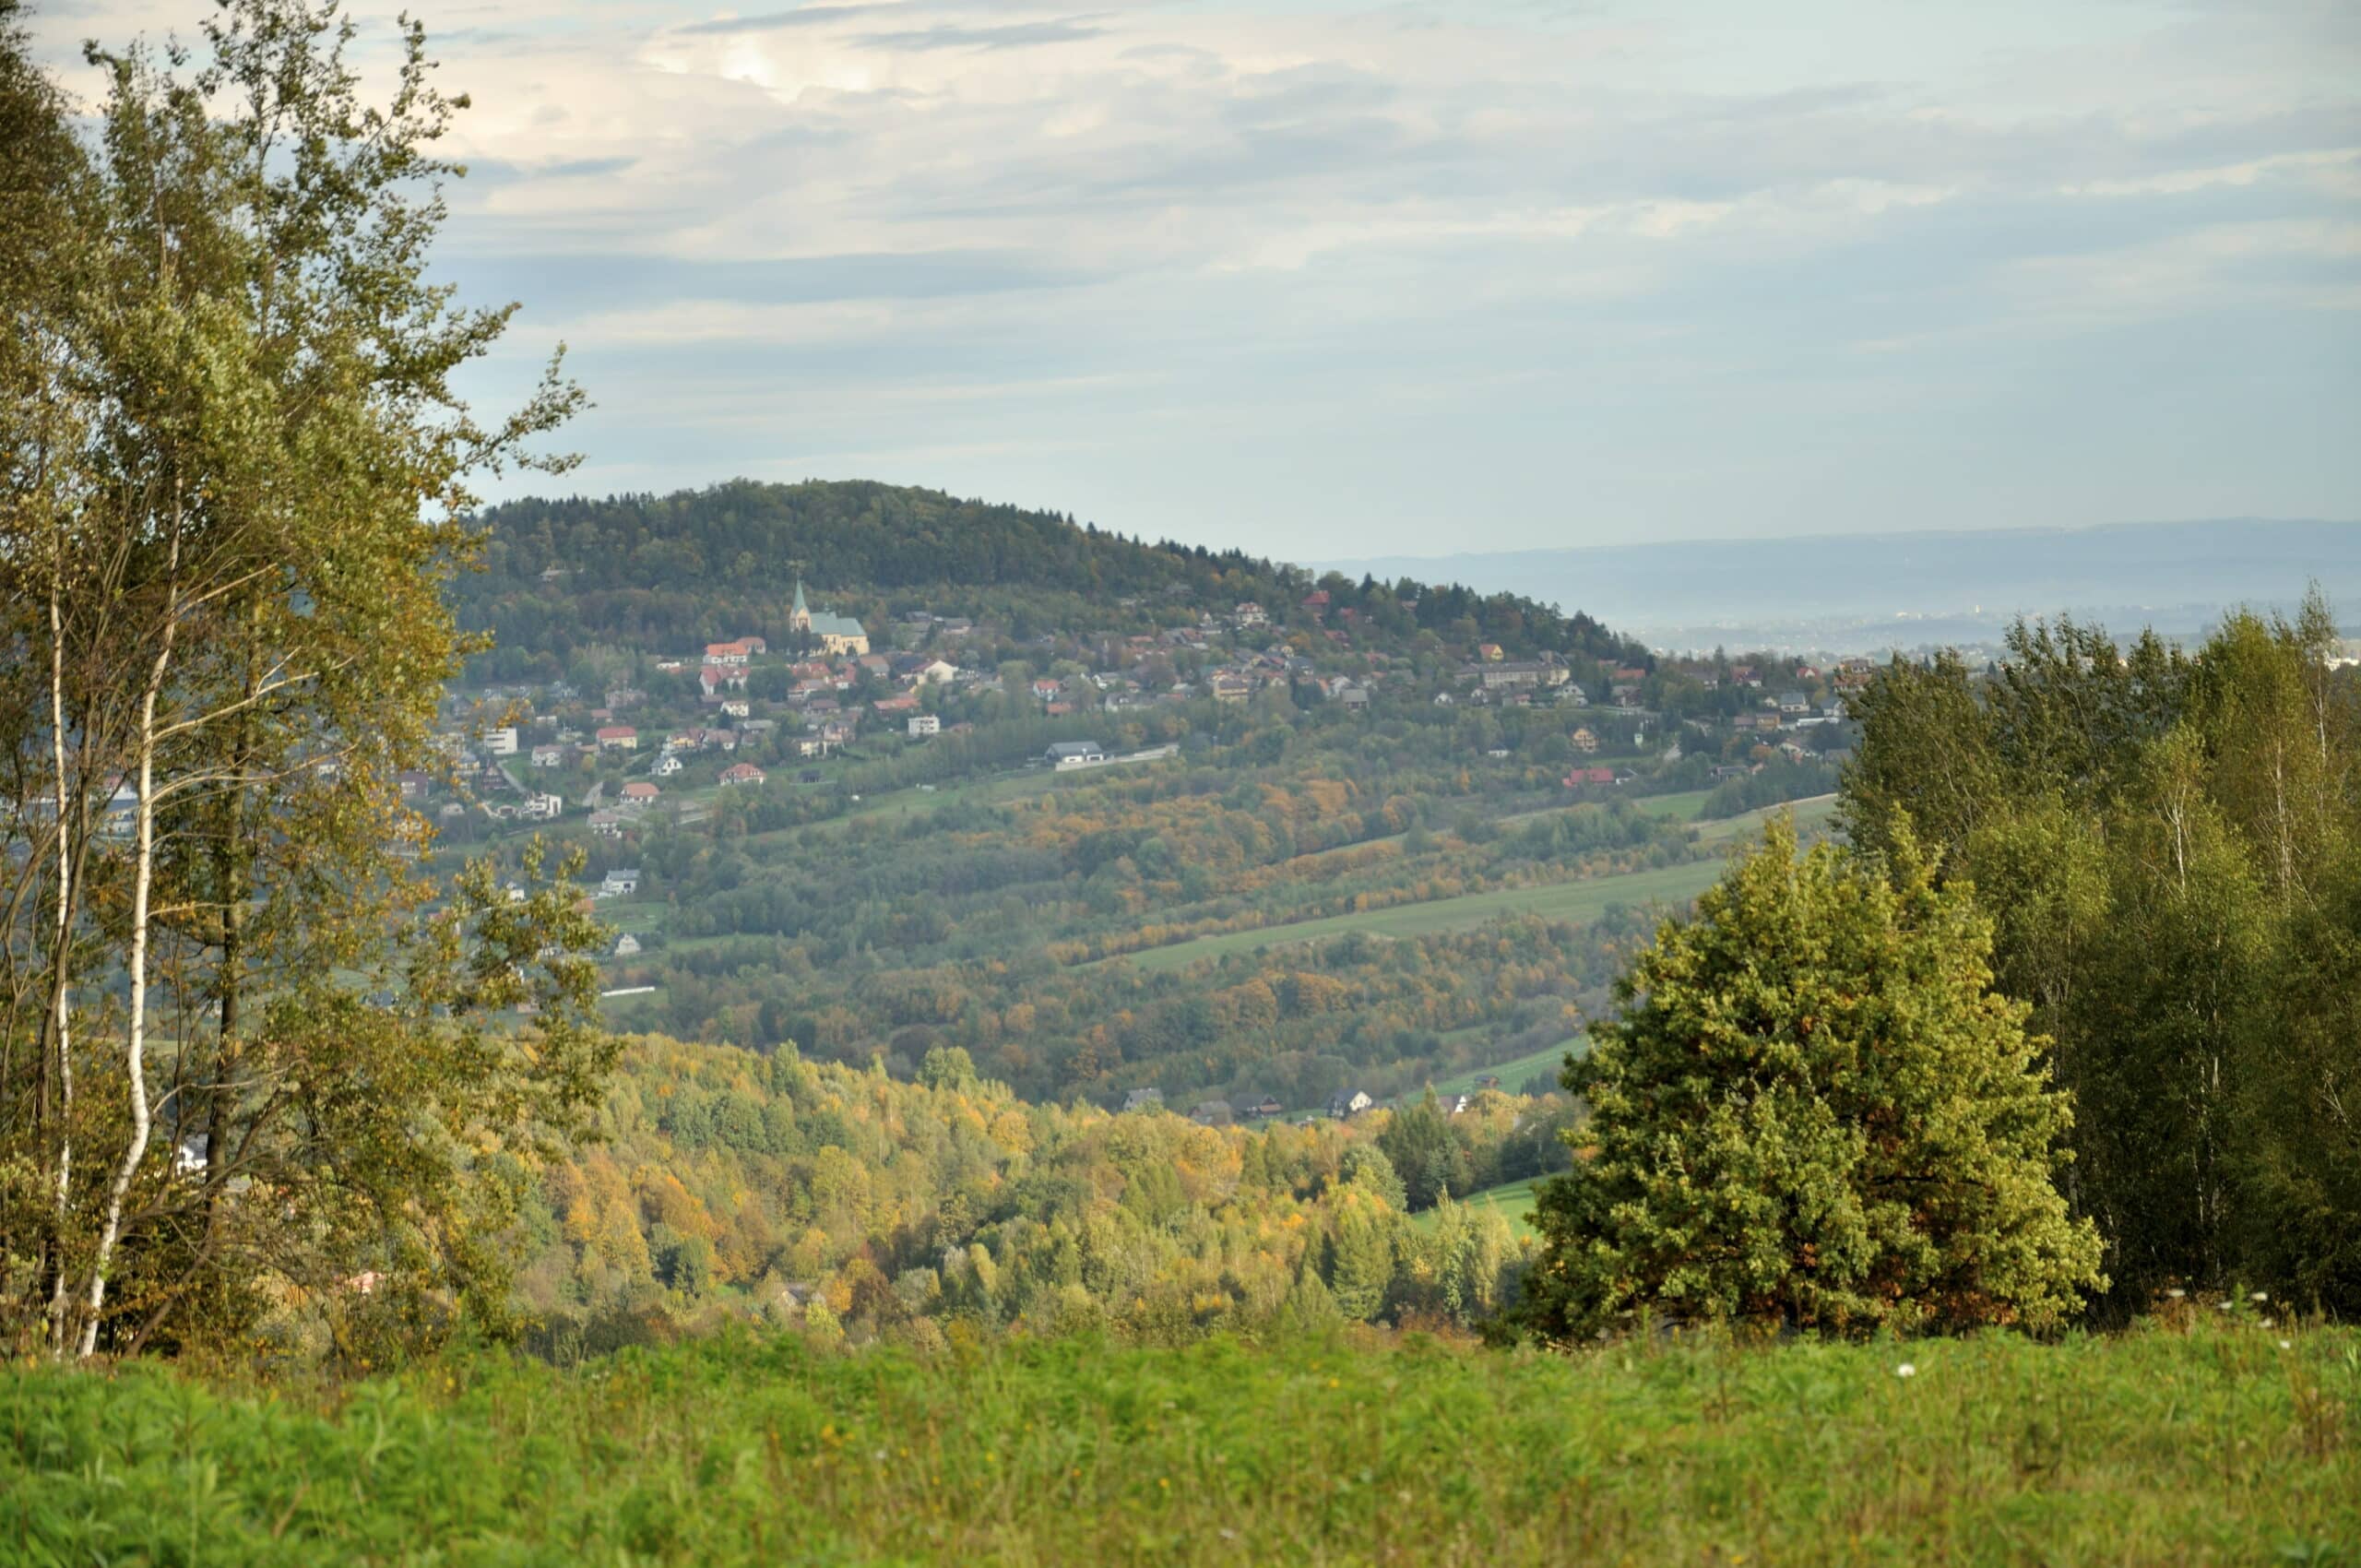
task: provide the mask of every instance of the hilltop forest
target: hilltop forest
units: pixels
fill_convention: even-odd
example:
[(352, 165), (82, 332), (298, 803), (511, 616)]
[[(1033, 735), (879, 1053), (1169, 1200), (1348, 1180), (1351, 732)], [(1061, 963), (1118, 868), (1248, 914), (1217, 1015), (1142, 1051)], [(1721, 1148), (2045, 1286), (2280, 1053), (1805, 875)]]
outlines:
[(480, 567), (458, 586), (462, 618), (494, 634), (494, 651), (474, 666), (480, 674), (515, 678), (595, 643), (683, 647), (750, 633), (784, 643), (791, 592), (799, 580), (839, 598), (844, 612), (889, 622), (909, 608), (1002, 620), (1018, 642), (1047, 633), (1097, 634), (1169, 624), (1174, 609), (1228, 611), (1240, 600), (1264, 604), (1279, 629), (1314, 624), (1299, 601), (1317, 588), (1332, 597), (1331, 617), (1348, 608), (1387, 645), (1407, 651), (1421, 630), (1466, 647), (1489, 640), (1525, 658), (1547, 651), (1595, 660), (1644, 660), (1645, 649), (1617, 639), (1586, 613), (1570, 615), (1516, 594), (1479, 595), (1463, 587), (1323, 578), (1237, 551), (1137, 540), (1062, 516), (872, 481), (765, 484), (742, 481), (675, 494), (513, 501), (485, 512)]

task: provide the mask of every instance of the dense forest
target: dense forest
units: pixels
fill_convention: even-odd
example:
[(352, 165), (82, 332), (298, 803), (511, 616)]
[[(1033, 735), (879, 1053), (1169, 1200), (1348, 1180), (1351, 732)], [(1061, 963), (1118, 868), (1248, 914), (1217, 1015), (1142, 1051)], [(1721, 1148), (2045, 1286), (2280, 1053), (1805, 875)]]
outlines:
[(909, 607), (994, 619), (1021, 642), (1042, 633), (1086, 634), (1148, 629), (1256, 601), (1282, 631), (1312, 622), (1300, 602), (1316, 590), (1403, 652), (1425, 631), (1467, 647), (1489, 640), (1526, 658), (1545, 651), (1601, 660), (1645, 661), (1646, 649), (1614, 636), (1586, 613), (1567, 614), (1515, 594), (1480, 595), (1461, 586), (1324, 577), (1242, 552), (1129, 539), (1061, 516), (866, 481), (771, 485), (740, 481), (693, 493), (507, 502), (481, 515), (481, 568), (457, 585), (462, 622), (492, 634), (496, 650), (473, 667), (487, 678), (516, 679), (537, 668), (525, 655), (541, 652), (563, 663), (577, 647), (619, 644), (686, 646), (753, 633), (784, 644), (790, 597), (799, 580), (843, 613), (888, 618)]
[[(1173, 1343), (1217, 1331), (1385, 1319), (1472, 1325), (1496, 1313), (1513, 1295), (1526, 1253), (1501, 1214), (1452, 1203), (1449, 1196), (1564, 1168), (1570, 1102), (1488, 1092), (1456, 1116), (1417, 1102), (1394, 1118), (1254, 1130), (1197, 1126), (1176, 1115), (1035, 1105), (977, 1075), (963, 1051), (936, 1048), (913, 1081), (801, 1060), (792, 1047), (764, 1056), (649, 1037), (630, 1043), (592, 1146), (546, 1173), (520, 1219), (528, 1255), (520, 1280), (547, 1344), (601, 1348), (749, 1313), (825, 1335), (885, 1335), (936, 1346), (953, 1324), (970, 1334), (1021, 1323), (1037, 1333), (1109, 1327)], [(365, 1310), (336, 1325), (347, 1336), (374, 1331)]]

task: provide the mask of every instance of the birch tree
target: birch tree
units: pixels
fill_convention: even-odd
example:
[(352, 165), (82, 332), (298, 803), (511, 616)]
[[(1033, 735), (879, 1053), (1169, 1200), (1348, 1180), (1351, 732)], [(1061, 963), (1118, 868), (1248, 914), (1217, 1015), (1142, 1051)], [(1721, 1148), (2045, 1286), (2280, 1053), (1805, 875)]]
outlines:
[[(454, 166), (433, 150), (466, 101), (433, 90), (422, 30), (405, 23), (391, 96), (368, 103), (347, 57), (355, 27), (309, 0), (223, 0), (193, 52), (89, 51), (110, 85), (87, 146), (65, 135), (58, 95), (7, 46), (8, 110), (51, 153), (6, 169), (60, 216), (7, 256), (7, 303), (30, 348), (11, 355), (10, 493), (0, 564), (18, 672), (6, 688), (10, 754), (6, 1053), (0, 1074), (6, 1215), (0, 1298), (13, 1338), (82, 1357), (239, 1331), (291, 1301), (331, 1300), (361, 1273), (457, 1310), (498, 1311), (497, 1230), (518, 1161), (585, 1113), (609, 1049), (587, 1023), (593, 927), (574, 910), (556, 863), (525, 897), (431, 885), (415, 870), (429, 836), (399, 805), (397, 773), (424, 763), (443, 683), (468, 650), (443, 592), (469, 559), (473, 478), (513, 463), (562, 468), (531, 447), (580, 403), (556, 366), (515, 413), (485, 422), (452, 393), (452, 374), (498, 340), (515, 307), (465, 311), (426, 268)], [(487, 1014), (532, 1009), (531, 1032), (485, 1028)]]

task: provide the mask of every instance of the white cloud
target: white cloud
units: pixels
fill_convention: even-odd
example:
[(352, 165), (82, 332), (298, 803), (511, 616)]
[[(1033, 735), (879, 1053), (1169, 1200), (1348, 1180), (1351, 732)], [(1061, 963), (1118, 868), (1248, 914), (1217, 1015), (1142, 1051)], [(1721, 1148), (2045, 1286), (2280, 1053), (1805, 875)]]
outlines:
[[(2086, 7), (2013, 0), (1935, 10), (1855, 0), (1770, 12), (1748, 0), (1562, 7), (1484, 0), (1356, 10), (1289, 0), (1053, 6), (1021, 0), (825, 0), (731, 15), (635, 0), (427, 7), (445, 34), (441, 81), (476, 95), (454, 144), (483, 174), (457, 190), (451, 245), (462, 271), (527, 298), (526, 334), (569, 336), (603, 406), (591, 433), (617, 448), (594, 469), (692, 481), (775, 460), (747, 432), (792, 425), (799, 449), (901, 464), (889, 477), (951, 482), (931, 461), (1054, 500), (1061, 483), (1157, 507), (1207, 477), (1157, 467), (1210, 448), (1264, 476), (1313, 461), (1399, 472), (1400, 508), (1312, 521), (1353, 532), (1410, 526), (1425, 473), (1502, 461), (1501, 434), (1527, 417), (1546, 427), (1625, 430), (1591, 457), (1589, 493), (1661, 499), (1664, 468), (1710, 418), (1738, 505), (1786, 475), (1786, 511), (1883, 507), (1730, 410), (1900, 407), (1916, 394), (1955, 397), (1979, 344), (2051, 342), (2217, 312), (2300, 312), (2355, 348), (2353, 203), (2361, 194), (2361, 64), (2350, 18), (2332, 9), (2116, 0)], [(34, 18), (55, 58), (77, 39), (196, 15), (108, 0)], [(2289, 465), (2284, 452), (2223, 450), (2223, 472), (2309, 472), (2361, 501), (2354, 461)], [(2064, 348), (2044, 369), (2066, 414), (2110, 367)], [(2314, 359), (2287, 377), (2287, 397), (2353, 398)], [(1272, 410), (1317, 410), (1323, 457)], [(2091, 494), (2105, 476), (2058, 470), (2058, 493)], [(2249, 332), (2230, 357), (2291, 352)], [(1551, 472), (1497, 482), (1551, 495)], [(1139, 527), (1181, 527), (1180, 497)], [(362, 0), (364, 25), (384, 23), (395, 0)], [(1682, 505), (1703, 506), (1709, 482), (1683, 478)], [(1354, 445), (1355, 417), (1388, 437)]]

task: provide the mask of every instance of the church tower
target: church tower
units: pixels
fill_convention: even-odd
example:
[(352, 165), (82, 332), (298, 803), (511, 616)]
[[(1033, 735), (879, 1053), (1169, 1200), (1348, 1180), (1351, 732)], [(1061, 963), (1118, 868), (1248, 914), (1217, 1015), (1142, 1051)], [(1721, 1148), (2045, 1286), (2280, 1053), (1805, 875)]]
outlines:
[(790, 614), (790, 630), (799, 633), (810, 633), (812, 626), (811, 616), (806, 600), (803, 585), (799, 576), (797, 580)]

